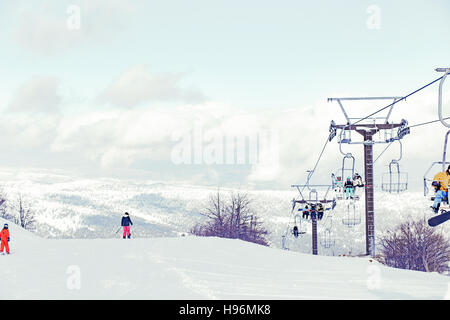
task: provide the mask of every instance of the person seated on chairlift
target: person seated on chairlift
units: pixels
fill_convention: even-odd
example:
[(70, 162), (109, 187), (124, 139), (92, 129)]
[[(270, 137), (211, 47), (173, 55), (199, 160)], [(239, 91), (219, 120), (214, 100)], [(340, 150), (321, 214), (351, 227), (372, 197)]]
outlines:
[(317, 216), (317, 210), (316, 205), (312, 204), (310, 209), (310, 213), (311, 219), (315, 219)]
[(350, 177), (347, 177), (347, 179), (345, 183), (344, 184), (345, 191), (346, 197), (346, 199), (353, 199), (354, 193), (354, 186), (353, 182)]
[(317, 208), (318, 220), (321, 220), (323, 218), (324, 212), (324, 208), (322, 204), (323, 203), (319, 203)]
[(294, 226), (293, 231), (294, 232), (292, 232), (295, 237), (297, 238), (299, 234), (298, 227), (296, 226)]
[(309, 208), (307, 204), (303, 210), (302, 218), (304, 219), (308, 219), (309, 215)]
[(362, 179), (362, 177), (357, 173), (356, 172), (353, 179), (354, 183), (354, 186), (357, 187), (363, 187), (364, 185)]
[(334, 191), (341, 191), (342, 189), (342, 178), (341, 176), (337, 176), (336, 179), (336, 190)]
[(446, 200), (448, 203), (448, 185), (450, 185), (450, 165), (449, 165), (446, 171), (437, 173), (433, 178), (432, 186), (434, 187), (436, 193), (435, 196), (434, 202), (431, 208), (434, 212), (434, 213), (438, 213), (442, 201)]

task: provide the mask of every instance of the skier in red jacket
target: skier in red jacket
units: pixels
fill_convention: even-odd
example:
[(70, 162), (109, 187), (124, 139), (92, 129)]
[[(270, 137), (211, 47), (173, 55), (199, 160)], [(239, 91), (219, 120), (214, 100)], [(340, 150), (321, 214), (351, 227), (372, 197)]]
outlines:
[(6, 253), (8, 254), (10, 253), (9, 246), (8, 242), (10, 241), (10, 237), (8, 228), (8, 224), (5, 224), (3, 229), (0, 232), (0, 253), (3, 254), (3, 253), (4, 248), (6, 248)]
[(123, 239), (126, 239), (127, 236), (129, 240), (131, 235), (130, 232), (130, 225), (134, 225), (133, 224), (128, 213), (126, 211), (123, 217), (122, 216), (121, 225), (123, 228)]

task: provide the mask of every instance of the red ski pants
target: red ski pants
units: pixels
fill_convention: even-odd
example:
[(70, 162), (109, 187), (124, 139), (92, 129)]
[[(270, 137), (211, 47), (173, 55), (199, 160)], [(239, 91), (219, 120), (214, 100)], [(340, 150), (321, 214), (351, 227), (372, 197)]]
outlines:
[(3, 251), (6, 247), (6, 253), (8, 254), (10, 253), (9, 249), (9, 245), (7, 240), (2, 240), (0, 246), (0, 253), (3, 253)]
[(129, 236), (130, 234), (130, 226), (124, 226), (123, 229), (123, 237)]

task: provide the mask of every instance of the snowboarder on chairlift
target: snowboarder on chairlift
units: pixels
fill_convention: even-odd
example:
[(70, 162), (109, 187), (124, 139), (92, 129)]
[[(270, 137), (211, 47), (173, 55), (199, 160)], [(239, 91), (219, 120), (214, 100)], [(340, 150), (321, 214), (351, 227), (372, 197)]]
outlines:
[(6, 249), (6, 253), (10, 255), (10, 251), (8, 242), (10, 241), (10, 237), (9, 233), (8, 224), (4, 224), (4, 228), (0, 231), (0, 253), (3, 254), (4, 249)]
[(124, 239), (127, 237), (129, 240), (131, 235), (130, 230), (130, 225), (133, 225), (128, 213), (126, 211), (123, 217), (122, 216), (121, 225), (123, 228), (123, 239)]
[(302, 218), (304, 219), (308, 219), (309, 217), (309, 208), (307, 204), (303, 210)]
[(350, 177), (347, 177), (347, 179), (344, 185), (346, 197), (346, 199), (353, 199), (354, 193), (354, 187), (353, 182)]
[(450, 165), (449, 165), (446, 171), (437, 173), (433, 178), (432, 186), (433, 186), (436, 192), (434, 202), (431, 208), (434, 212), (434, 213), (438, 213), (442, 201), (448, 201), (448, 185), (450, 185)]

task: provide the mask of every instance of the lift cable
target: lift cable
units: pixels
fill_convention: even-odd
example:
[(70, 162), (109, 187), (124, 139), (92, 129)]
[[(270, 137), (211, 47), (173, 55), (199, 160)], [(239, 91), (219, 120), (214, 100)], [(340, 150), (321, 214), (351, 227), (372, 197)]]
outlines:
[(394, 105), (399, 102), (404, 100), (414, 94), (422, 90), (438, 81), (439, 81), (445, 76), (442, 76), (438, 78), (416, 90), (403, 97), (384, 107), (372, 113), (365, 117), (364, 117), (353, 123), (351, 124), (354, 125), (373, 116), (374, 115)]
[[(441, 121), (440, 120), (439, 118), (438, 120), (434, 120), (426, 122), (413, 125), (409, 126), (409, 128), (417, 127), (420, 126), (431, 124), (437, 122)], [(448, 117), (446, 118), (442, 119), (445, 120), (450, 119), (450, 117)]]
[(305, 186), (302, 188), (302, 192), (304, 190), (309, 183), (311, 178), (315, 171), (322, 157), (326, 147), (329, 141), (328, 136), (323, 147), (321, 151), (313, 169), (308, 176)]
[(394, 141), (391, 141), (385, 148), (378, 156), (373, 162), (374, 165), (375, 163), (382, 155), (392, 144)]

